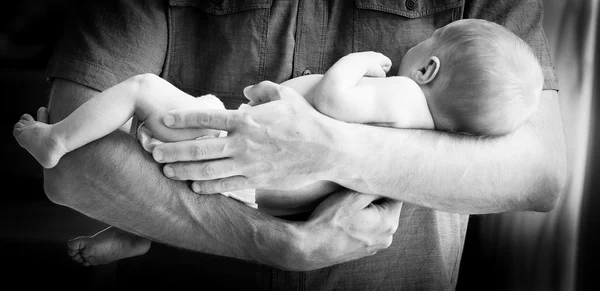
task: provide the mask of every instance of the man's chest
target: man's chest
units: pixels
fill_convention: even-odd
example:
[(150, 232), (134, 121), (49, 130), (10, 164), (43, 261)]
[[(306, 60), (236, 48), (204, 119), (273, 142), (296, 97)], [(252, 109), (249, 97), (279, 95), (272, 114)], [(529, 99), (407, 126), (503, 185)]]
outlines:
[(315, 73), (323, 74), (337, 60), (348, 53), (362, 51), (378, 51), (391, 58), (394, 64), (390, 72), (396, 72), (403, 55), (408, 49), (429, 36), (435, 29), (462, 17), (464, 0), (417, 0), (395, 1), (391, 0), (319, 1), (232, 0), (210, 1), (170, 0), (168, 13), (169, 37), (166, 62), (164, 68), (163, 77), (192, 95), (216, 94), (229, 108), (236, 108), (246, 100), (242, 95), (242, 89), (246, 86), (265, 80), (281, 82), (298, 76)]

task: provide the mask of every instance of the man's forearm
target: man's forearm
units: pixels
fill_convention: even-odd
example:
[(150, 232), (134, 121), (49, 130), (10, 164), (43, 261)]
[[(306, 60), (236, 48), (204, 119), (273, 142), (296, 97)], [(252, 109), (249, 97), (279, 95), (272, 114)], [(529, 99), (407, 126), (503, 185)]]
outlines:
[(346, 123), (340, 127), (346, 138), (343, 152), (348, 153), (348, 157), (335, 159), (341, 162), (335, 170), (332, 180), (348, 188), (366, 193), (377, 194), (423, 206), (451, 212), (470, 213), (488, 213), (515, 210), (549, 211), (561, 195), (565, 179), (565, 148), (556, 91), (544, 91), (539, 109), (529, 121), (512, 134), (501, 137), (480, 138), (434, 131), (410, 130), (371, 127)]
[(133, 233), (167, 244), (187, 249), (259, 262), (282, 267), (286, 266), (280, 265), (291, 250), (289, 235), (293, 235), (292, 226), (274, 218), (270, 217), (233, 200), (217, 195), (197, 195), (189, 190), (185, 182), (173, 181), (163, 177), (159, 166), (125, 133), (118, 132), (66, 155), (56, 167), (45, 172), (45, 188), (51, 200), (79, 211), (91, 217)]
[[(56, 167), (45, 171), (45, 190), (51, 200), (79, 211), (91, 217), (139, 235), (164, 243), (188, 249), (261, 262), (277, 266), (285, 262), (285, 256), (293, 254), (294, 225), (285, 223), (220, 195), (200, 196), (190, 191), (186, 182), (169, 180), (162, 175), (160, 168), (133, 138), (120, 130), (64, 156)], [(56, 80), (53, 85), (50, 101), (50, 122), (54, 123), (64, 118), (77, 107), (95, 96), (97, 92), (84, 86), (63, 80)]]
[[(161, 169), (133, 138), (120, 130), (65, 155), (57, 166), (45, 172), (45, 189), (48, 196), (53, 202), (73, 208), (89, 216), (131, 232), (154, 240), (187, 249), (259, 262), (285, 269), (301, 271), (311, 270), (345, 262), (373, 254), (391, 244), (393, 234), (398, 226), (401, 203), (389, 200), (372, 204), (379, 196), (361, 194), (350, 191), (339, 191), (329, 196), (318, 205), (306, 222), (289, 222), (269, 216), (238, 202), (220, 195), (198, 195), (190, 191), (185, 179), (168, 179), (161, 174)], [(53, 84), (50, 101), (50, 123), (54, 123), (64, 118), (84, 102), (98, 94), (94, 90), (69, 81), (59, 80)], [(238, 111), (217, 111), (221, 113)]]

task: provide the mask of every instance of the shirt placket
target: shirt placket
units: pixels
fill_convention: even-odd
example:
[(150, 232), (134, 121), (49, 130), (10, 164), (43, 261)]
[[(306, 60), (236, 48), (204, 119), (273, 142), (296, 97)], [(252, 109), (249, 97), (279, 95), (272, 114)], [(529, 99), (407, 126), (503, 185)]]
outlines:
[(300, 0), (298, 10), (295, 40), (296, 44), (294, 48), (294, 56), (293, 77), (297, 77), (316, 73), (323, 74), (325, 70), (323, 66), (324, 48), (325, 44), (328, 6), (328, 1), (310, 0)]

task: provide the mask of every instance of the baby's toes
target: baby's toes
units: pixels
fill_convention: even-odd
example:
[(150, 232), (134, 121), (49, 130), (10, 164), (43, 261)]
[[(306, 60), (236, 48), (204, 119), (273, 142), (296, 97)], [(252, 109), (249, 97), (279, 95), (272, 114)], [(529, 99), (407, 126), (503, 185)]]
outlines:
[(96, 256), (94, 251), (89, 251), (83, 250), (82, 253), (83, 262), (84, 266), (94, 265), (97, 265), (98, 263), (97, 256)]
[(45, 123), (48, 123), (48, 109), (44, 107), (40, 107), (37, 112), (37, 117), (38, 121)]
[(21, 122), (28, 123), (35, 122), (35, 120), (31, 115), (27, 114), (23, 114), (21, 117), (20, 123)]
[(68, 255), (72, 257), (78, 254), (79, 254), (79, 249), (75, 249), (69, 248), (68, 251)]
[(16, 135), (21, 133), (22, 132), (24, 127), (25, 127), (25, 123), (21, 120), (19, 122), (15, 123), (13, 130), (13, 135), (17, 136)]
[(95, 252), (93, 247), (87, 247), (81, 250), (80, 249), (80, 254), (81, 254), (83, 258), (87, 260), (90, 257), (95, 255)]
[(83, 261), (83, 260), (82, 256), (78, 253), (76, 254), (72, 256), (71, 255), (72, 260), (77, 261), (75, 262), (82, 263)]
[(72, 254), (79, 253), (86, 245), (86, 239), (85, 241), (84, 237), (78, 237), (68, 241), (67, 244), (69, 250), (68, 251), (70, 255)]
[(32, 116), (28, 114), (24, 114), (20, 119), (14, 126), (14, 130), (19, 131), (20, 131), (25, 127), (30, 124), (34, 123), (35, 121)]

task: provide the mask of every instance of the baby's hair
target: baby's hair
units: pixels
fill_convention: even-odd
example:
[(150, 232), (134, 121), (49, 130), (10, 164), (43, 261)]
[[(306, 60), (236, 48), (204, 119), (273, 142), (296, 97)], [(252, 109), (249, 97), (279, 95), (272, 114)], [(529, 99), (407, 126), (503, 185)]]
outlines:
[(502, 135), (513, 131), (527, 119), (537, 107), (543, 84), (543, 72), (532, 50), (521, 38), (502, 26), (492, 22), (476, 19), (467, 19), (454, 22), (439, 29), (433, 34), (434, 42), (431, 55), (439, 57), (441, 63), (438, 75), (431, 83), (434, 89), (433, 98), (437, 99), (429, 104), (437, 129), (458, 132), (466, 132), (478, 135)]

